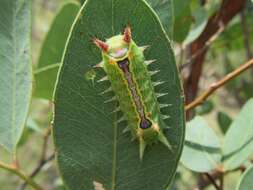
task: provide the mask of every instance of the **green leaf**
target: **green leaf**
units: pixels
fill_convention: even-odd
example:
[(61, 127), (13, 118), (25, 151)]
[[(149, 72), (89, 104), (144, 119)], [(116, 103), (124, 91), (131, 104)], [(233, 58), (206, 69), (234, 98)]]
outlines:
[(81, 5), (85, 3), (86, 0), (80, 0)]
[(155, 11), (159, 17), (164, 27), (166, 32), (170, 38), (173, 38), (173, 34), (174, 18), (174, 13), (173, 0), (165, 0), (161, 1), (153, 0), (146, 0), (151, 6)]
[(229, 128), (225, 136), (223, 149), (224, 159), (224, 164), (225, 170), (232, 170), (238, 167), (250, 157), (253, 153), (253, 119), (252, 115), (253, 111), (253, 99), (250, 99), (243, 107), (240, 113), (233, 122)]
[(38, 65), (37, 70), (35, 73), (35, 80), (36, 82), (35, 87), (35, 91), (34, 96), (51, 100), (54, 89), (58, 68), (55, 64), (60, 63), (61, 61), (64, 49), (71, 27), (78, 12), (81, 7), (76, 3), (66, 3), (61, 9), (56, 16), (46, 37), (42, 47)]
[(33, 132), (37, 132), (38, 133), (43, 134), (43, 131), (35, 121), (30, 117), (29, 116), (26, 123), (26, 127), (25, 127), (22, 135), (20, 141), (19, 140), (18, 147), (19, 147), (25, 144), (29, 138), (31, 134), (32, 136)]
[(190, 6), (191, 4), (191, 0), (176, 0), (172, 1), (174, 2), (174, 25), (173, 40), (174, 40), (180, 43), (183, 42), (186, 37), (187, 36), (190, 29), (191, 24), (193, 20), (193, 18), (191, 14), (191, 10)]
[(253, 184), (253, 166), (252, 166), (246, 170), (241, 177), (237, 186), (236, 190), (252, 190)]
[(202, 115), (210, 113), (214, 108), (214, 104), (213, 101), (209, 100), (206, 101), (200, 106), (196, 108), (196, 114), (198, 115)]
[(208, 125), (204, 119), (197, 115), (194, 119), (187, 123), (186, 131), (185, 144), (182, 155), (181, 160), (182, 164), (189, 169), (198, 172), (208, 172), (215, 169), (219, 167), (221, 158), (221, 145), (219, 140), (217, 136), (213, 130)]
[(192, 9), (193, 23), (191, 26), (191, 29), (183, 43), (184, 46), (191, 43), (192, 42), (199, 37), (199, 36), (203, 31), (206, 25), (208, 20), (208, 16), (206, 10), (197, 3), (197, 6), (192, 7)]
[(35, 121), (30, 117), (29, 116), (26, 123), (26, 127), (31, 130), (42, 134), (43, 132), (42, 128), (38, 125), (36, 121)]
[(42, 69), (37, 69), (34, 73), (36, 84), (35, 98), (36, 97), (38, 97), (51, 100), (54, 89), (55, 83), (57, 76), (58, 71), (60, 64), (61, 63), (54, 63), (56, 64), (51, 64), (47, 66), (40, 68)]
[(230, 116), (229, 116), (224, 112), (218, 112), (217, 119), (218, 123), (220, 128), (224, 135), (225, 134), (226, 134), (227, 131), (229, 127), (232, 122), (232, 120)]
[[(183, 145), (184, 135), (184, 106), (182, 92), (173, 54), (169, 42), (158, 18), (146, 3), (141, 0), (122, 0), (118, 1), (112, 0), (91, 0), (86, 2), (81, 11), (70, 35), (62, 66), (59, 74), (55, 96), (55, 114), (53, 131), (57, 153), (58, 164), (65, 183), (72, 190), (94, 189), (94, 184), (101, 185), (107, 190), (125, 189), (138, 190), (142, 189), (149, 190), (164, 190), (170, 183), (175, 173)], [(131, 25), (133, 38), (139, 46), (152, 45), (144, 52), (147, 60), (154, 59), (158, 60), (153, 66), (161, 71), (157, 79), (166, 82), (161, 90), (169, 93), (168, 97), (163, 99), (164, 103), (173, 105), (163, 111), (172, 116), (167, 122), (170, 127), (165, 134), (173, 146), (173, 152), (168, 151), (160, 142), (148, 148), (141, 163), (139, 156), (139, 143), (131, 140), (131, 135), (123, 132), (124, 126), (115, 126), (116, 115), (111, 112), (113, 105), (103, 103), (107, 97), (100, 95), (105, 85), (96, 82), (101, 72), (95, 69), (95, 82), (86, 79), (85, 73), (90, 72), (93, 66), (101, 61), (101, 53), (92, 42), (94, 36), (104, 39), (120, 33), (127, 24)]]
[(31, 0), (2, 0), (0, 8), (0, 75), (0, 144), (4, 146), (9, 152), (15, 152), (15, 149), (22, 134), (29, 108), (32, 91), (32, 69), (30, 49), (31, 25)]

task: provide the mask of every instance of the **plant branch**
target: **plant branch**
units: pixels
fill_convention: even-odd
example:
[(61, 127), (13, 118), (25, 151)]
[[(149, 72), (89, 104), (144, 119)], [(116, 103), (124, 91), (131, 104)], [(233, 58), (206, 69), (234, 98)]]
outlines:
[(20, 166), (19, 163), (17, 156), (17, 150), (15, 150), (15, 152), (13, 154), (13, 160), (12, 164), (15, 168), (19, 169)]
[(30, 176), (33, 177), (35, 177), (43, 167), (45, 164), (51, 161), (55, 158), (55, 154), (54, 153), (52, 154), (46, 159), (41, 162), (40, 163), (34, 170), (31, 174)]
[(220, 190), (223, 190), (224, 188), (224, 174), (221, 174), (219, 181), (220, 179)]
[(42, 150), (40, 162), (44, 162), (42, 161), (45, 160), (48, 146), (48, 143), (49, 137), (51, 133), (51, 126), (49, 126), (46, 130), (45, 135), (44, 133), (44, 138)]
[[(47, 163), (53, 160), (55, 155), (54, 154), (54, 153), (47, 158), (46, 156), (47, 152), (48, 144), (49, 137), (51, 133), (51, 127), (48, 127), (46, 130), (46, 131), (44, 135), (44, 139), (42, 148), (41, 157), (38, 163), (38, 165), (37, 165), (29, 176), (31, 178), (35, 177), (40, 171), (44, 166)], [(21, 186), (16, 189), (20, 190), (24, 190), (27, 184), (27, 182), (24, 182)]]
[(210, 17), (206, 26), (204, 30), (200, 36), (196, 40), (190, 44), (190, 57), (195, 56), (191, 60), (190, 74), (184, 78), (184, 90), (186, 94), (186, 103), (190, 102), (196, 97), (198, 89), (198, 85), (199, 81), (201, 75), (206, 53), (210, 44), (206, 44), (206, 42), (212, 42), (213, 37), (220, 33), (221, 29), (225, 27), (235, 15), (243, 9), (245, 4), (246, 0), (223, 0), (220, 9), (214, 14)]
[(222, 79), (221, 80), (216, 82), (211, 85), (210, 86), (207, 91), (206, 91), (201, 95), (193, 101), (187, 105), (185, 106), (185, 110), (188, 111), (203, 103), (205, 100), (219, 88), (240, 74), (248, 69), (253, 66), (253, 59), (252, 59), (247, 62), (239, 67), (235, 70), (227, 75)]
[(217, 183), (216, 182), (214, 177), (213, 179), (213, 176), (208, 173), (204, 173), (204, 174), (215, 188), (216, 190), (220, 190), (220, 189)]
[(201, 174), (198, 180), (197, 186), (194, 187), (189, 189), (190, 190), (202, 190), (204, 189), (211, 184), (213, 184), (212, 182), (214, 181), (216, 185), (213, 186), (218, 186), (216, 182), (216, 180), (220, 178), (221, 172), (215, 171), (211, 173), (208, 173), (209, 176), (205, 175), (207, 174), (205, 173), (204, 172), (202, 176)]
[(14, 166), (10, 165), (0, 162), (0, 168), (2, 168), (8, 171), (13, 173), (18, 176), (22, 179), (28, 184), (32, 187), (33, 187), (34, 190), (43, 190), (34, 180), (26, 175), (20, 170)]
[[(204, 189), (211, 184), (213, 180), (215, 181), (222, 178), (220, 177), (223, 176), (223, 179), (225, 175), (231, 172), (240, 171), (243, 173), (246, 169), (247, 168), (243, 165), (242, 165), (237, 168), (233, 170), (227, 171), (224, 172), (224, 171), (217, 169), (213, 172), (211, 173), (207, 173), (210, 175), (211, 179), (211, 180), (207, 177), (209, 176), (201, 175), (201, 176), (198, 181), (198, 182), (197, 186), (190, 189), (191, 190), (196, 190), (196, 189), (200, 190)], [(251, 163), (253, 163), (253, 159), (250, 159)], [(204, 172), (203, 174), (205, 174)]]

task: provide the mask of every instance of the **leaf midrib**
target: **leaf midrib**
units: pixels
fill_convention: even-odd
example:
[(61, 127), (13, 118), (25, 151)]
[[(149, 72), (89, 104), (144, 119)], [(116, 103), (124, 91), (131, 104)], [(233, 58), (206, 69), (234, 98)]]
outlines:
[[(114, 136), (113, 143), (113, 157), (112, 161), (113, 159), (112, 166), (112, 177), (111, 190), (115, 190), (116, 188), (116, 176), (117, 154), (117, 120), (116, 122), (117, 118), (117, 114), (114, 114), (114, 118), (113, 131), (114, 129), (113, 135), (114, 133), (113, 138)], [(112, 33), (114, 34), (115, 30), (114, 32), (114, 0), (110, 1), (112, 2), (112, 10), (111, 8), (112, 12)], [(117, 106), (116, 104), (115, 108)]]
[(14, 36), (12, 36), (13, 42), (13, 50), (14, 54), (13, 59), (12, 65), (13, 63), (13, 71), (14, 69), (12, 76), (13, 80), (12, 87), (13, 87), (12, 94), (12, 109), (11, 126), (11, 137), (12, 145), (13, 147), (15, 136), (15, 132), (14, 134), (16, 119), (16, 79), (16, 69), (17, 71), (16, 64), (16, 45), (17, 45), (15, 36), (16, 32), (16, 26), (15, 28), (17, 9), (17, 4), (18, 3), (14, 2), (13, 11), (13, 16), (14, 14), (12, 21), (12, 30), (11, 34)]
[(116, 163), (117, 159), (117, 123), (115, 120), (113, 128), (114, 130), (113, 148), (113, 157), (112, 161), (113, 159), (112, 166), (112, 181), (111, 190), (115, 190), (116, 182), (116, 165), (117, 161)]

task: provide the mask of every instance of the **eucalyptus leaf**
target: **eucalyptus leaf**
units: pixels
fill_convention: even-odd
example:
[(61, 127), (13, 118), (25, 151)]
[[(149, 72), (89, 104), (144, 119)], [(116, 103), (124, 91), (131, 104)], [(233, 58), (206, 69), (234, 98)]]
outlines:
[(80, 0), (80, 3), (83, 4), (84, 4), (86, 0)]
[[(61, 174), (66, 185), (69, 189), (78, 190), (88, 189), (92, 190), (96, 187), (102, 187), (107, 190), (123, 190), (127, 189), (136, 190), (163, 190), (167, 188), (174, 176), (183, 145), (184, 135), (184, 103), (174, 56), (168, 39), (157, 16), (143, 0), (91, 0), (86, 2), (78, 16), (70, 34), (59, 75), (54, 99), (55, 105), (55, 114), (53, 131), (58, 163)], [(159, 143), (147, 148), (143, 160), (139, 160), (139, 144), (137, 140), (131, 142), (131, 134), (122, 132), (126, 125), (116, 125), (116, 114), (111, 112), (116, 105), (103, 104), (107, 97), (99, 94), (109, 85), (96, 82), (103, 74), (98, 70), (94, 70), (93, 66), (101, 61), (101, 53), (91, 41), (95, 36), (101, 39), (109, 38), (122, 32), (127, 24), (131, 25), (133, 39), (140, 46), (151, 45), (144, 53), (147, 60), (155, 59), (158, 61), (152, 67), (161, 71), (155, 79), (167, 82), (159, 90), (170, 93), (167, 97), (161, 98), (161, 102), (173, 105), (164, 110), (165, 114), (171, 115), (170, 119), (166, 121), (169, 128), (165, 133), (173, 148), (173, 152), (169, 151), (165, 146)], [(90, 72), (96, 78), (90, 78)]]
[(2, 0), (0, 8), (0, 75), (0, 140), (0, 144), (4, 146), (9, 152), (15, 152), (16, 147), (21, 137), (24, 127), (29, 108), (32, 91), (32, 67), (30, 49), (31, 25), (31, 1), (29, 0), (24, 1), (20, 0)]
[(236, 190), (252, 190), (253, 184), (253, 166), (252, 166), (248, 168), (243, 174), (239, 180), (239, 182), (237, 186)]
[(173, 38), (176, 42), (181, 43), (182, 43), (187, 36), (190, 30), (191, 24), (193, 21), (193, 17), (191, 13), (191, 0), (174, 0), (174, 27)]
[(199, 115), (204, 115), (209, 113), (213, 110), (215, 106), (213, 102), (214, 101), (208, 100), (206, 101), (200, 106), (196, 108), (196, 114)]
[(173, 0), (165, 0), (161, 1), (153, 0), (146, 0), (151, 6), (155, 11), (159, 17), (164, 27), (166, 32), (171, 39), (173, 39), (173, 35), (174, 19), (174, 11)]
[(27, 142), (29, 138), (33, 133), (34, 132), (40, 133), (42, 136), (43, 132), (43, 131), (39, 126), (32, 118), (28, 117), (26, 124), (26, 128), (25, 126), (23, 133), (19, 142), (18, 143), (18, 148), (23, 145)]
[(71, 27), (78, 12), (80, 8), (78, 3), (69, 2), (64, 5), (57, 14), (50, 28), (50, 31), (48, 32), (42, 47), (41, 52), (39, 59), (37, 70), (35, 73), (35, 91), (34, 96), (51, 100), (53, 94), (58, 68), (55, 64), (60, 63), (61, 61), (64, 49)]
[(230, 116), (224, 112), (218, 112), (217, 116), (217, 120), (220, 128), (224, 135), (225, 134), (226, 134), (227, 131), (229, 127), (232, 122), (232, 120)]
[(224, 166), (225, 170), (232, 170), (238, 167), (243, 163), (251, 156), (253, 155), (253, 119), (252, 115), (253, 111), (253, 99), (250, 99), (243, 107), (241, 111), (234, 121), (232, 123), (227, 132), (225, 136), (223, 149), (224, 159), (223, 157)]
[(187, 123), (186, 131), (185, 144), (182, 155), (181, 160), (182, 164), (189, 169), (198, 172), (209, 172), (216, 169), (220, 166), (222, 156), (221, 155), (221, 147), (220, 140), (212, 129), (208, 125), (204, 119), (197, 115), (194, 119)]
[(199, 5), (193, 8), (192, 6), (192, 11), (193, 20), (190, 31), (187, 36), (183, 43), (184, 47), (185, 46), (188, 44), (189, 44), (199, 37), (199, 36), (203, 31), (206, 25), (208, 20), (208, 16), (206, 10), (202, 7)]

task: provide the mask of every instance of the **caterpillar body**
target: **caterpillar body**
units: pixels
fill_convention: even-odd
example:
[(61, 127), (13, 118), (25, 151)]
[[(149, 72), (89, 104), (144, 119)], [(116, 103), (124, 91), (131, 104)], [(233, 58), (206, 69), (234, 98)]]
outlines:
[(154, 88), (155, 85), (160, 85), (162, 82), (152, 83), (151, 76), (159, 71), (148, 71), (148, 65), (156, 61), (146, 61), (143, 52), (147, 46), (142, 47), (138, 47), (131, 37), (131, 29), (128, 25), (122, 35), (117, 35), (112, 37), (104, 42), (95, 38), (94, 41), (95, 45), (101, 49), (102, 53), (102, 61), (94, 67), (102, 67), (107, 75), (99, 81), (109, 80), (111, 84), (110, 89), (115, 92), (115, 97), (110, 100), (117, 100), (119, 104), (119, 110), (123, 112), (123, 119), (126, 119), (128, 124), (127, 128), (131, 133), (134, 139), (139, 141), (140, 158), (142, 160), (146, 146), (160, 141), (162, 143), (171, 150), (171, 146), (164, 134), (163, 129), (167, 127), (164, 121), (164, 117), (161, 113), (161, 106), (169, 106), (167, 105), (160, 105), (157, 100), (158, 96), (162, 96), (166, 94), (162, 94), (156, 95)]

